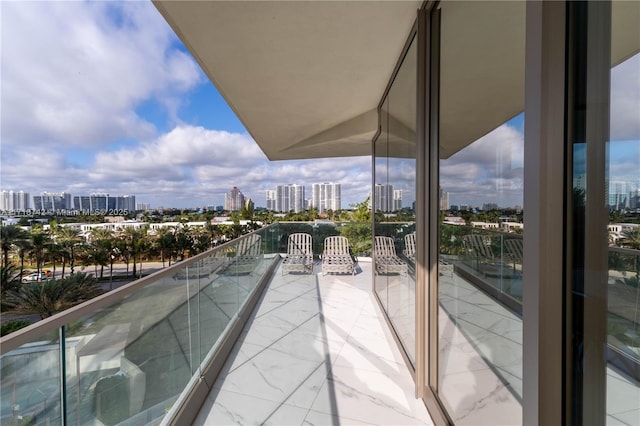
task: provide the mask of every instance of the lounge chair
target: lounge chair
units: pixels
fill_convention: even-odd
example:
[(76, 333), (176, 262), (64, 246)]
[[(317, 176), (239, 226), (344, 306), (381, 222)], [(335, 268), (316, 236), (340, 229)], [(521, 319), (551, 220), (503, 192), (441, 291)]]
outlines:
[(374, 251), (375, 273), (378, 274), (387, 274), (394, 273), (407, 274), (408, 268), (407, 264), (399, 258), (396, 254), (395, 246), (393, 238), (382, 236), (376, 236), (374, 240)]
[(282, 272), (283, 276), (287, 272), (313, 272), (313, 261), (312, 238), (311, 234), (301, 233), (295, 233), (290, 235), (289, 234), (287, 253), (283, 261), (282, 268)]
[(355, 276), (355, 265), (350, 253), (348, 240), (346, 237), (338, 236), (330, 236), (325, 239), (324, 244), (324, 249), (322, 257), (322, 275), (333, 272), (338, 273), (350, 273)]
[(415, 232), (411, 232), (413, 233), (406, 234), (404, 238), (405, 243), (405, 247), (404, 254), (411, 262), (415, 263), (416, 241), (416, 236)]

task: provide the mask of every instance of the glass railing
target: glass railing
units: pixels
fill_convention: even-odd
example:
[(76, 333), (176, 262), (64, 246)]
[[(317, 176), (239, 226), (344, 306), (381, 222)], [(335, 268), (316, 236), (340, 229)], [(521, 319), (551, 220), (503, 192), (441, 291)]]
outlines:
[(354, 256), (371, 256), (371, 224), (319, 222), (315, 223), (282, 222), (271, 225), (122, 287), (2, 338), (0, 342), (1, 393), (0, 398), (0, 424), (70, 424), (141, 425), (172, 422), (208, 366), (218, 357), (227, 357), (221, 347), (232, 330), (242, 326), (240, 319), (251, 307), (287, 247), (288, 235), (301, 231), (312, 235), (315, 258), (322, 254), (325, 237), (333, 235), (347, 236)]
[(623, 370), (631, 370), (636, 380), (640, 381), (640, 250), (636, 250), (627, 248), (609, 247), (608, 300), (608, 339), (609, 351), (608, 356), (609, 360)]
[(4, 337), (0, 341), (1, 394), (0, 424), (154, 424), (171, 421), (204, 370), (221, 351), (221, 345), (232, 328), (240, 326), (239, 319), (251, 307), (249, 301), (255, 300), (279, 259), (279, 242), (282, 226), (267, 227), (134, 282)]
[[(441, 232), (440, 274), (446, 274), (450, 271), (478, 288), (520, 317), (522, 313), (523, 254), (522, 235), (462, 226), (442, 225)], [(636, 380), (640, 380), (640, 251), (628, 248), (608, 247), (609, 270), (607, 286), (608, 312), (608, 345), (607, 356), (610, 363)]]

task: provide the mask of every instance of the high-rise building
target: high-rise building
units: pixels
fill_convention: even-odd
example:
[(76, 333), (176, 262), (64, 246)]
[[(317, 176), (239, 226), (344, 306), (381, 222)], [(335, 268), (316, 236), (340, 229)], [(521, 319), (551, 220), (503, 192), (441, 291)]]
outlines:
[(14, 212), (27, 210), (30, 206), (29, 199), (30, 198), (29, 193), (21, 191), (8, 191), (2, 190), (0, 197), (0, 211)]
[(225, 193), (225, 210), (230, 211), (239, 211), (244, 206), (245, 202), (245, 197), (240, 190), (240, 189), (234, 186), (229, 193)]
[(312, 186), (312, 192), (311, 207), (316, 208), (319, 213), (324, 213), (328, 210), (336, 211), (341, 209), (341, 184), (337, 183), (314, 183)]
[(394, 186), (391, 184), (376, 184), (374, 190), (374, 203), (376, 211), (387, 212), (392, 212), (394, 209), (393, 196), (394, 198)]
[(398, 211), (402, 209), (403, 194), (403, 190), (394, 190), (393, 193), (393, 211)]
[(449, 210), (450, 206), (449, 193), (450, 192), (444, 191), (440, 188), (439, 192), (440, 206), (440, 210)]
[(272, 211), (276, 210), (276, 191), (274, 190), (266, 190), (266, 209)]
[(277, 185), (275, 192), (275, 211), (282, 212), (286, 212), (293, 211), (297, 213), (303, 211), (305, 208), (305, 190), (304, 186), (295, 184), (286, 184), (284, 185)]
[(61, 192), (57, 193), (42, 192), (40, 196), (33, 196), (34, 206), (35, 210), (41, 210), (49, 212), (53, 212), (72, 209), (72, 197), (70, 193)]
[(102, 214), (113, 215), (120, 215), (136, 211), (135, 195), (131, 195), (111, 196), (106, 193), (94, 193), (89, 195), (73, 196), (73, 208), (81, 212), (88, 212), (93, 213), (97, 212)]

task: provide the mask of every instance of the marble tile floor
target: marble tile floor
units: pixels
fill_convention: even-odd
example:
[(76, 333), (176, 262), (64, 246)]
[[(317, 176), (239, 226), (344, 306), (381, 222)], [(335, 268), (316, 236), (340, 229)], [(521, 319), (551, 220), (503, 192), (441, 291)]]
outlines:
[(422, 401), (415, 398), (414, 383), (371, 292), (372, 272), (370, 263), (361, 261), (356, 275), (320, 275), (320, 265), (316, 265), (313, 274), (282, 274), (278, 269), (259, 303), (195, 421), (195, 425), (247, 425), (262, 424), (285, 425), (428, 425), (433, 423)]
[[(439, 351), (441, 394), (442, 400), (456, 424), (520, 424), (522, 413), (522, 320), (456, 274), (450, 277), (440, 276), (440, 309), (439, 313), (440, 345)], [(640, 425), (640, 383), (618, 372), (612, 367), (607, 367), (607, 425)]]

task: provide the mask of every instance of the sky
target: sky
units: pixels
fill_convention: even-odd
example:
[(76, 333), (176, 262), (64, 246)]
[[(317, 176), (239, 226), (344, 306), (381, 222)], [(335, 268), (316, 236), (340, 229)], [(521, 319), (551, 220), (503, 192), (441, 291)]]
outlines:
[(342, 183), (342, 207), (365, 200), (371, 188), (371, 162), (370, 157), (270, 162), (262, 152), (161, 16), (150, 2), (82, 2), (62, 1), (40, 2), (2, 2), (0, 6), (2, 39), (0, 181), (1, 190), (27, 191), (33, 196), (43, 192), (69, 192), (74, 195), (104, 192), (114, 195), (135, 194), (137, 202), (150, 203), (152, 207), (192, 207), (224, 204), (224, 194), (236, 186), (258, 206), (265, 206), (265, 191), (289, 183), (305, 185), (309, 199), (312, 183), (332, 181)]
[[(156, 207), (193, 207), (224, 204), (224, 194), (236, 186), (258, 206), (265, 206), (265, 191), (287, 183), (306, 185), (307, 199), (311, 197), (311, 183), (332, 181), (342, 183), (342, 207), (365, 200), (371, 189), (371, 159), (367, 157), (270, 162), (151, 3), (144, 1), (62, 1), (22, 2), (0, 1), (1, 46), (0, 139), (0, 188), (39, 195), (43, 191), (85, 195), (96, 192), (118, 195), (135, 194), (137, 201)], [(522, 175), (523, 119), (520, 115), (487, 135), (441, 164), (441, 187), (450, 193), (451, 203), (479, 205), (486, 201), (506, 206), (522, 204)], [(640, 178), (640, 127), (638, 116), (640, 101), (640, 60), (638, 55), (612, 71), (612, 128), (623, 149), (612, 149), (612, 175)], [(405, 206), (412, 202), (414, 189), (409, 182), (416, 177), (411, 162), (399, 161), (396, 166), (390, 161), (390, 178), (406, 191)]]

